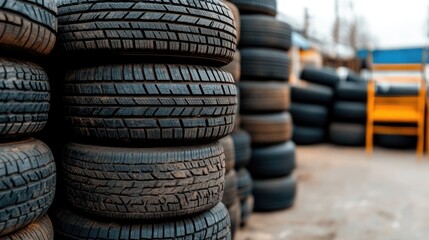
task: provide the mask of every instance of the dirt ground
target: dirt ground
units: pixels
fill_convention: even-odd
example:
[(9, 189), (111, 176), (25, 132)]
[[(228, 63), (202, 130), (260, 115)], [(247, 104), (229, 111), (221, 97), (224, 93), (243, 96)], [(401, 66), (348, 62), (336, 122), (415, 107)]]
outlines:
[(254, 213), (249, 220), (248, 225), (236, 235), (237, 240), (379, 240), (429, 240), (429, 156), (418, 161), (414, 151), (399, 151), (376, 148), (372, 157), (367, 157), (363, 148), (341, 148), (329, 145), (322, 146), (302, 147), (298, 149), (298, 167), (296, 173), (299, 183), (296, 204), (292, 209), (271, 213)]

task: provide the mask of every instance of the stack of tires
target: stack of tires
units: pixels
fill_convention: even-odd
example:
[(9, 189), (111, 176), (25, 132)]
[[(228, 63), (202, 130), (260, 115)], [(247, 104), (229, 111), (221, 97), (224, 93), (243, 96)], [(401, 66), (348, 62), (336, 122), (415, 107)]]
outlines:
[[(231, 135), (221, 141), (224, 147), (227, 164), (227, 170), (225, 188), (225, 193), (223, 199), (223, 203), (227, 206), (230, 213), (233, 237), (236, 231), (240, 225), (245, 225), (250, 215), (253, 211), (253, 197), (251, 193), (253, 182), (246, 168), (250, 159), (251, 143), (249, 134), (240, 128), (239, 113), (237, 113), (236, 122), (233, 132)], [(239, 83), (241, 76), (241, 58), (240, 51), (237, 49), (234, 56), (234, 60), (226, 66), (222, 68), (233, 75), (236, 84)], [(223, 2), (230, 8), (234, 16), (236, 26), (238, 43), (240, 38), (240, 29), (241, 23), (239, 10), (234, 4), (228, 1)]]
[(341, 82), (337, 87), (335, 93), (335, 100), (332, 109), (332, 120), (329, 132), (329, 138), (332, 143), (345, 146), (365, 146), (365, 134), (367, 110), (367, 86), (366, 82), (352, 82), (348, 81), (346, 82)]
[(294, 121), (294, 132), (293, 139), (296, 144), (301, 145), (307, 145), (323, 143), (328, 139), (328, 132), (330, 120), (330, 110), (334, 95), (334, 90), (340, 81), (340, 79), (334, 70), (328, 69), (323, 69), (305, 68), (301, 74), (301, 79), (309, 83), (298, 86), (292, 86), (292, 102), (291, 111)]
[(0, 156), (0, 239), (54, 240), (53, 226), (50, 219), (46, 214), (54, 199), (56, 184), (56, 168), (52, 152), (43, 141), (32, 138), (44, 128), (47, 122), (50, 105), (50, 88), (47, 74), (44, 69), (32, 60), (37, 59), (41, 60), (49, 55), (55, 44), (57, 31), (56, 6), (54, 0), (36, 1), (14, 0), (16, 1), (1, 1), (0, 8), (0, 53)]
[(225, 186), (225, 156), (223, 147), (218, 141), (232, 132), (237, 110), (236, 88), (231, 74), (218, 68), (232, 61), (236, 45), (236, 34), (232, 12), (219, 0), (190, 0), (186, 1), (164, 0), (127, 1), (99, 0), (61, 0), (59, 4), (59, 33), (63, 54), (75, 64), (69, 70), (65, 79), (65, 118), (74, 134), (74, 141), (66, 146), (62, 160), (66, 195), (69, 205), (57, 210), (55, 214), (55, 231), (58, 239), (231, 239), (230, 222), (227, 208), (221, 203)]
[(241, 40), (239, 44), (242, 64), (240, 87), (240, 110), (242, 114), (241, 124), (243, 128), (250, 133), (252, 145), (252, 155), (248, 168), (254, 180), (253, 184), (254, 206), (256, 211), (266, 211), (277, 210), (289, 207), (293, 204), (295, 198), (296, 182), (292, 174), (295, 167), (295, 144), (291, 141), (292, 133), (292, 118), (288, 111), (290, 107), (290, 89), (288, 84), (290, 59), (287, 52), (291, 46), (291, 26), (275, 19), (277, 4), (275, 0), (252, 1), (246, 0), (233, 0), (241, 12)]

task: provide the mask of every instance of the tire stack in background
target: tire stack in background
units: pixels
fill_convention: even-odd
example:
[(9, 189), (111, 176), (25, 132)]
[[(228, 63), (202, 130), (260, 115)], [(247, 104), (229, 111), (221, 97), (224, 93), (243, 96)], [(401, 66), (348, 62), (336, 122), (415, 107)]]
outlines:
[(53, 240), (54, 236), (53, 227), (50, 219), (46, 213), (54, 199), (56, 184), (56, 168), (52, 152), (46, 144), (34, 138), (40, 133), (47, 123), (50, 104), (50, 88), (47, 73), (39, 64), (49, 55), (55, 45), (57, 28), (56, 8), (55, 1), (51, 0), (39, 1), (28, 1), (17, 0), (13, 1), (2, 1), (0, 10), (0, 81), (0, 239)]
[(62, 0), (59, 6), (59, 34), (63, 54), (72, 64), (65, 78), (65, 118), (74, 134), (73, 142), (66, 145), (62, 161), (66, 196), (69, 203), (56, 211), (54, 220), (56, 236), (60, 239), (231, 239), (230, 220), (226, 207), (221, 203), (225, 186), (225, 156), (223, 147), (218, 141), (232, 132), (237, 110), (236, 88), (232, 75), (218, 68), (232, 61), (236, 45), (236, 37), (233, 17), (229, 9), (220, 1), (211, 0), (167, 1), (163, 0), (141, 1), (128, 0), (122, 1)]
[[(295, 167), (295, 145), (291, 140), (293, 128), (292, 123), (292, 118), (288, 112), (290, 105), (290, 90), (288, 85), (290, 61), (287, 51), (291, 48), (291, 25), (275, 20), (276, 10), (276, 1), (270, 0), (257, 1), (241, 0), (234, 0), (241, 13), (241, 40), (239, 45), (241, 54), (241, 80), (239, 84), (240, 92), (240, 110), (242, 114), (241, 121), (242, 127), (251, 135), (252, 149), (251, 159), (248, 168), (252, 178), (254, 179), (253, 184), (254, 206), (256, 211), (269, 211), (282, 209), (292, 206), (295, 198), (296, 182), (292, 174)], [(243, 179), (251, 177), (243, 170)]]
[(293, 139), (296, 144), (301, 145), (310, 145), (323, 143), (328, 140), (328, 133), (330, 122), (330, 111), (334, 96), (334, 90), (340, 81), (339, 77), (333, 69), (326, 69), (304, 68), (301, 73), (301, 79), (305, 81), (298, 85), (292, 86), (292, 102), (291, 111), (294, 121), (294, 132)]
[[(240, 199), (238, 186), (239, 182), (238, 173), (241, 166), (239, 162), (236, 166), (236, 156), (235, 145), (236, 135), (239, 128), (240, 121), (239, 120), (239, 112), (237, 111), (235, 126), (232, 134), (220, 140), (224, 148), (225, 153), (226, 165), (225, 188), (224, 195), (222, 201), (228, 209), (231, 221), (231, 228), (232, 238), (234, 239), (236, 231), (238, 230), (242, 222), (241, 199)], [(232, 74), (235, 84), (239, 84), (241, 73), (241, 58), (239, 50), (237, 48), (236, 50), (233, 61), (222, 68), (224, 70)], [(232, 3), (228, 1), (224, 1), (225, 5), (227, 5), (231, 11), (234, 17), (236, 30), (237, 30), (237, 42), (239, 42), (240, 36), (240, 14), (238, 8)], [(248, 149), (250, 149), (250, 139), (249, 142)], [(243, 216), (244, 222), (247, 216)], [(253, 206), (250, 211), (253, 211)], [(241, 152), (241, 149), (237, 150)]]
[(335, 92), (335, 98), (332, 109), (332, 121), (330, 126), (329, 135), (330, 142), (337, 145), (350, 146), (365, 146), (365, 135), (367, 111), (367, 86), (366, 82), (356, 82), (344, 81), (337, 85)]

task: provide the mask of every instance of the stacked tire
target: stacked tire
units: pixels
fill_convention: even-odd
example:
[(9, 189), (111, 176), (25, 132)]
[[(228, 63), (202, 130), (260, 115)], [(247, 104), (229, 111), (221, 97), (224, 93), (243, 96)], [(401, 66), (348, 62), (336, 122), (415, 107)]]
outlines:
[[(250, 140), (250, 136), (244, 130), (240, 129), (239, 113), (237, 113), (235, 126), (232, 134), (221, 141), (224, 146), (227, 164), (227, 168), (225, 188), (225, 193), (222, 201), (228, 208), (231, 219), (231, 227), (233, 239), (237, 229), (246, 223), (253, 209), (251, 190), (253, 184), (252, 179), (245, 175), (246, 171), (246, 167), (250, 159), (250, 153), (251, 149)], [(229, 72), (233, 75), (236, 84), (239, 83), (241, 76), (241, 56), (240, 52), (237, 48), (236, 50), (233, 61), (222, 69)], [(236, 24), (238, 43), (240, 38), (240, 33), (241, 23), (239, 10), (234, 4), (228, 1), (223, 2), (229, 7), (233, 14)], [(251, 189), (246, 191), (242, 189)], [(249, 201), (250, 203), (246, 205)]]
[(231, 74), (219, 68), (232, 60), (236, 45), (236, 34), (232, 12), (221, 2), (216, 0), (204, 0), (175, 1), (171, 0), (121, 1), (64, 0), (59, 2), (59, 34), (63, 53), (71, 62), (65, 81), (65, 117), (74, 135), (74, 140), (65, 146), (63, 160), (65, 189), (68, 204), (55, 212), (55, 234), (60, 239), (231, 239), (229, 210), (221, 203), (225, 188), (225, 152), (219, 140), (231, 133), (234, 127), (237, 108), (237, 91)]
[(352, 82), (348, 81), (346, 82), (341, 82), (337, 87), (335, 93), (335, 100), (332, 107), (332, 118), (333, 120), (330, 126), (329, 137), (330, 141), (335, 144), (345, 146), (365, 146), (365, 141), (367, 110), (367, 86), (366, 82)]
[(38, 64), (34, 63), (33, 59), (44, 59), (51, 52), (56, 40), (57, 25), (55, 0), (37, 1), (17, 1), (2, 1), (0, 9), (0, 50), (1, 54), (0, 59), (0, 171), (0, 239), (54, 240), (53, 226), (50, 219), (46, 213), (54, 199), (56, 184), (56, 167), (52, 153), (46, 144), (39, 140), (33, 138), (36, 134), (40, 133), (47, 123), (50, 104), (50, 87), (46, 71)]
[(293, 117), (295, 126), (293, 139), (297, 145), (309, 145), (323, 143), (328, 139), (328, 132), (330, 120), (330, 110), (334, 95), (334, 90), (340, 81), (340, 79), (334, 70), (328, 69), (324, 69), (304, 68), (301, 74), (301, 79), (306, 81), (306, 83), (301, 85), (292, 86), (292, 100), (291, 113)]
[[(248, 168), (253, 180), (254, 207), (256, 211), (272, 211), (287, 208), (293, 205), (296, 191), (296, 181), (292, 174), (295, 167), (295, 144), (291, 141), (293, 129), (292, 118), (288, 111), (290, 107), (290, 89), (288, 84), (290, 60), (287, 52), (291, 46), (292, 30), (289, 24), (275, 20), (276, 10), (276, 1), (272, 0), (255, 1), (249, 0), (233, 0), (241, 12), (241, 40), (239, 44), (242, 64), (240, 87), (240, 110), (242, 114), (241, 124), (243, 128), (250, 133), (252, 145), (252, 154)], [(243, 172), (243, 180), (251, 176)]]

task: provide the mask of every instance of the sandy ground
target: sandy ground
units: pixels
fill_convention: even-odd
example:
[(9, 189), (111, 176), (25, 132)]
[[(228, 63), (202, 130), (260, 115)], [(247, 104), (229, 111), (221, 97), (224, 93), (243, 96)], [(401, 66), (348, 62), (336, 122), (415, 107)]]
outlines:
[(315, 147), (301, 147), (298, 151), (298, 167), (295, 173), (299, 181), (298, 194), (295, 206), (291, 209), (272, 213), (254, 213), (251, 217), (247, 226), (236, 235), (237, 240), (344, 240), (429, 240), (429, 158), (424, 158), (419, 161), (413, 151), (399, 151), (376, 148), (372, 157), (367, 157), (363, 148), (340, 148), (329, 145), (322, 145)]

